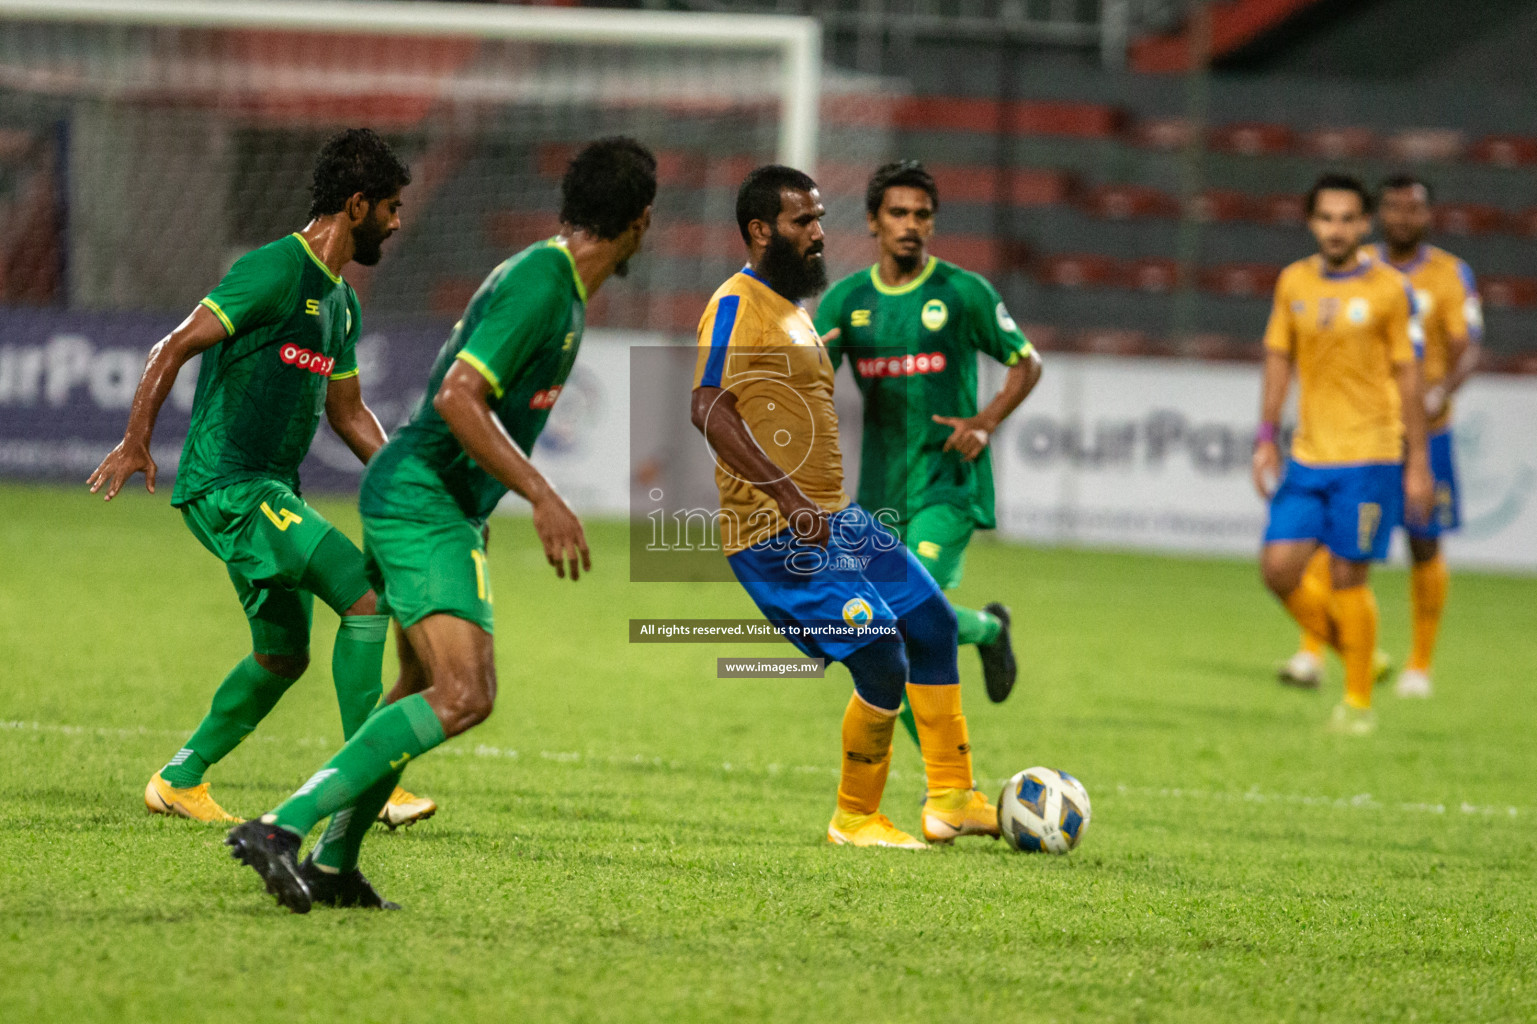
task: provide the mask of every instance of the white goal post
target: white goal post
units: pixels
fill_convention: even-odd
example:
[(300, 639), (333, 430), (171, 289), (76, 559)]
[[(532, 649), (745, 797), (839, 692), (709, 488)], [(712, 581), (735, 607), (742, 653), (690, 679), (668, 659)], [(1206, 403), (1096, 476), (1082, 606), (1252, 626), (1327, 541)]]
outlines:
[(602, 46), (778, 50), (782, 61), (777, 159), (815, 175), (821, 77), (821, 23), (808, 17), (615, 10), (361, 0), (320, 0), (316, 2), (221, 0), (0, 0), (0, 22), (13, 21), (204, 28), (255, 28), (297, 30), (314, 33), (457, 37)]

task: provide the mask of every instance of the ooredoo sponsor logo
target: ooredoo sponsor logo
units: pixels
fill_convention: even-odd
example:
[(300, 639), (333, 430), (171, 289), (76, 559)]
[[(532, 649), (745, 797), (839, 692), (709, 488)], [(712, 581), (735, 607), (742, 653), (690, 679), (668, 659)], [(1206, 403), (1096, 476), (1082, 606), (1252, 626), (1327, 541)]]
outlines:
[(290, 343), (281, 346), (279, 355), (284, 363), (321, 375), (329, 375), (334, 367), (335, 359), (311, 351)]
[(899, 377), (943, 372), (947, 364), (945, 355), (939, 352), (900, 356), (858, 359), (855, 367), (861, 377), (866, 378)]

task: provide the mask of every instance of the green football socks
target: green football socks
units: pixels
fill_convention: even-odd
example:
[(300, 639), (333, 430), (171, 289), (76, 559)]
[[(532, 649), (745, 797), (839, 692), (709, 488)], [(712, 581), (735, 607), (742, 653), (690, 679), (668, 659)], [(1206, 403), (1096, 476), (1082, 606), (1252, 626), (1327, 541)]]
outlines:
[(330, 761), (272, 813), (262, 818), (303, 837), (322, 819), (356, 803), (368, 790), (391, 774), (404, 769), (406, 763), (445, 741), (445, 734), (435, 712), (422, 695), (416, 694), (379, 709)]
[(248, 655), (231, 670), (215, 693), (210, 710), (186, 744), (161, 771), (162, 776), (171, 787), (187, 788), (199, 785), (208, 767), (222, 759), (253, 731), (294, 681), (270, 672), (257, 663), (254, 655)]
[(956, 605), (952, 605), (957, 617), (958, 633), (958, 645), (977, 645), (990, 643), (998, 637), (1001, 631), (1001, 621), (989, 612), (969, 609)]
[(324, 869), (338, 873), (344, 873), (357, 868), (361, 845), (403, 775), (404, 767), (392, 770), (362, 794), (353, 805), (336, 812), (312, 852), (312, 861)]
[(374, 711), (382, 692), (381, 673), (390, 616), (379, 614), (347, 616), (341, 618), (333, 649), (332, 665), (333, 681), (341, 717), (344, 738), (350, 739)]

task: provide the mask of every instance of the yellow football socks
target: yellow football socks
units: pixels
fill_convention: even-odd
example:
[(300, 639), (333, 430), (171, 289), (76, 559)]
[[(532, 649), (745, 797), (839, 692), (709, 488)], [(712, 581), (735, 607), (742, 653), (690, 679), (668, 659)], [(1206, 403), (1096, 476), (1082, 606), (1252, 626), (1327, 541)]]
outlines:
[(957, 789), (970, 790), (973, 786), (971, 754), (966, 720), (962, 711), (960, 685), (917, 685), (908, 683), (907, 696), (918, 727), (920, 746), (925, 766), (928, 790), (931, 794), (943, 790)]
[[(1331, 555), (1327, 547), (1320, 547), (1311, 558), (1305, 570), (1304, 580), (1321, 593), (1332, 590), (1331, 569)], [(1323, 656), (1327, 642), (1324, 635), (1304, 628), (1299, 649), (1320, 658)]]
[(1378, 610), (1374, 595), (1367, 585), (1333, 591), (1328, 604), (1328, 618), (1332, 620), (1337, 630), (1338, 646), (1345, 669), (1345, 703), (1359, 709), (1370, 708), (1375, 677), (1374, 662), (1378, 624)]
[(1337, 646), (1334, 638), (1335, 628), (1330, 619), (1331, 590), (1326, 586), (1320, 586), (1317, 581), (1305, 573), (1299, 584), (1284, 600), (1285, 607), (1306, 633), (1322, 637), (1328, 642)]
[(1443, 556), (1438, 553), (1432, 560), (1414, 563), (1411, 569), (1412, 639), (1411, 652), (1407, 668), (1425, 673), (1430, 671), (1440, 623), (1449, 587), (1449, 573)]
[(838, 807), (847, 813), (865, 815), (874, 814), (878, 811), (890, 764), (892, 739), (896, 720), (896, 712), (877, 708), (863, 700), (857, 693), (852, 695), (845, 712), (842, 727), (843, 756), (838, 794)]

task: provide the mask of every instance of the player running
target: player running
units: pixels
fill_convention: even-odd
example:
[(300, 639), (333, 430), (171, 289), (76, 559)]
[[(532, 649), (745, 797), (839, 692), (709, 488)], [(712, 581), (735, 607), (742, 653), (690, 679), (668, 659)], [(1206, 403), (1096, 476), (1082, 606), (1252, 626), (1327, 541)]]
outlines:
[[(1384, 559), (1392, 529), (1406, 508), (1410, 522), (1424, 523), (1433, 496), (1418, 357), (1422, 341), (1408, 279), (1360, 249), (1371, 222), (1372, 198), (1356, 178), (1332, 174), (1321, 177), (1307, 195), (1308, 222), (1320, 254), (1289, 265), (1280, 277), (1266, 334), (1261, 419), (1252, 462), (1254, 486), (1271, 503), (1261, 562), (1264, 580), (1302, 627), (1323, 636), (1339, 651), (1346, 670), (1345, 696), (1329, 723), (1334, 730), (1359, 736), (1376, 728), (1371, 702), (1378, 619), (1376, 600), (1368, 585), (1370, 561)], [(1277, 440), (1280, 418), (1294, 367), (1299, 379), (1299, 422), (1283, 475)], [(1303, 571), (1321, 544), (1329, 550), (1332, 589), (1318, 587)]]
[[(1460, 505), (1450, 420), (1452, 397), (1477, 367), (1483, 332), (1482, 308), (1473, 273), (1466, 263), (1444, 250), (1424, 243), (1432, 219), (1430, 186), (1410, 174), (1389, 177), (1379, 188), (1379, 216), (1384, 242), (1374, 247), (1374, 255), (1408, 276), (1414, 288), (1426, 340), (1422, 366), (1430, 464), (1434, 480), (1434, 505), (1428, 522), (1407, 525), (1411, 567), (1412, 646), (1408, 661), (1395, 686), (1399, 697), (1428, 698), (1432, 694), (1431, 666), (1450, 577), (1440, 548), (1440, 535), (1460, 526)], [(1285, 665), (1282, 679), (1295, 685), (1316, 686), (1322, 673), (1323, 639), (1304, 631), (1301, 648)], [(1328, 557), (1321, 552), (1309, 564), (1308, 573), (1321, 588), (1329, 585)]]
[[(356, 865), (367, 824), (387, 799), (409, 761), (483, 721), (492, 711), (496, 689), (491, 585), (481, 528), (509, 489), (532, 505), (534, 528), (557, 575), (575, 580), (591, 563), (581, 523), (528, 458), (578, 355), (589, 297), (612, 275), (624, 275), (649, 226), (656, 189), (655, 159), (631, 138), (608, 138), (589, 144), (571, 161), (562, 180), (561, 234), (525, 249), (499, 265), (483, 282), (437, 357), (422, 402), (365, 471), (360, 498), (368, 574), (403, 629), (400, 679), (388, 700), (335, 756), (276, 810), (234, 828), (226, 840), (236, 858), (255, 869), (279, 903), (300, 914), (315, 902), (392, 909), (363, 878)], [(296, 860), (303, 838), (328, 815), (332, 822), (302, 866)]]
[(734, 573), (770, 622), (792, 629), (788, 637), (804, 654), (845, 663), (856, 686), (842, 721), (843, 758), (836, 810), (826, 833), (832, 843), (921, 849), (924, 845), (878, 811), (889, 766), (894, 724), (905, 691), (914, 712), (928, 783), (921, 830), (929, 842), (948, 842), (963, 835), (999, 835), (995, 807), (973, 787), (972, 764), (956, 664), (956, 615), (916, 556), (844, 493), (833, 395), (834, 365), (802, 303), (826, 285), (821, 219), (825, 213), (815, 181), (800, 171), (776, 165), (754, 170), (738, 190), (737, 223), (748, 249), (748, 264), (716, 291), (701, 320), (691, 416), (716, 455), (723, 548)]
[[(330, 138), (315, 160), (310, 221), (304, 229), (244, 255), (184, 322), (152, 349), (133, 402), (125, 436), (88, 479), (93, 494), (105, 486), (109, 502), (133, 474), (143, 471), (147, 490), (154, 494), (157, 468), (148, 451), (157, 416), (184, 363), (203, 352), (188, 434), (179, 463), (171, 501), (194, 536), (224, 562), (250, 625), (254, 651), (225, 676), (199, 728), (145, 787), (148, 811), (206, 821), (237, 821), (212, 798), (203, 774), (248, 736), (308, 667), (313, 600), (317, 596), (342, 617), (333, 650), (332, 671), (345, 736), (359, 728), (378, 701), (388, 614), (379, 614), (358, 548), (299, 497), (299, 470), (323, 413), (337, 434), (365, 464), (386, 441), (379, 422), (362, 398), (355, 348), (361, 326), (360, 303), (339, 272), (352, 260), (368, 267), (380, 261), (383, 242), (398, 229), (402, 190), (410, 181), (409, 171), (383, 140), (369, 129), (352, 129)], [(437, 805), (401, 790), (386, 813), (392, 826), (431, 816)]]
[[(1041, 377), (1041, 359), (1014, 323), (996, 290), (983, 278), (926, 253), (939, 203), (936, 182), (917, 160), (885, 164), (874, 172), (865, 191), (868, 226), (877, 243), (878, 264), (835, 283), (818, 307), (816, 320), (835, 370), (847, 353), (865, 403), (858, 501), (898, 534), (944, 591), (960, 584), (966, 550), (974, 530), (995, 528), (994, 491), (988, 444), (998, 425), (1024, 401)], [(958, 643), (978, 646), (988, 698), (997, 703), (1007, 698), (1017, 678), (1008, 607), (993, 601), (980, 611), (952, 604), (958, 621)], [(977, 355), (980, 351), (1009, 367), (1001, 389), (979, 413), (977, 397)], [(911, 737), (918, 740), (912, 710), (904, 703), (900, 717)]]

